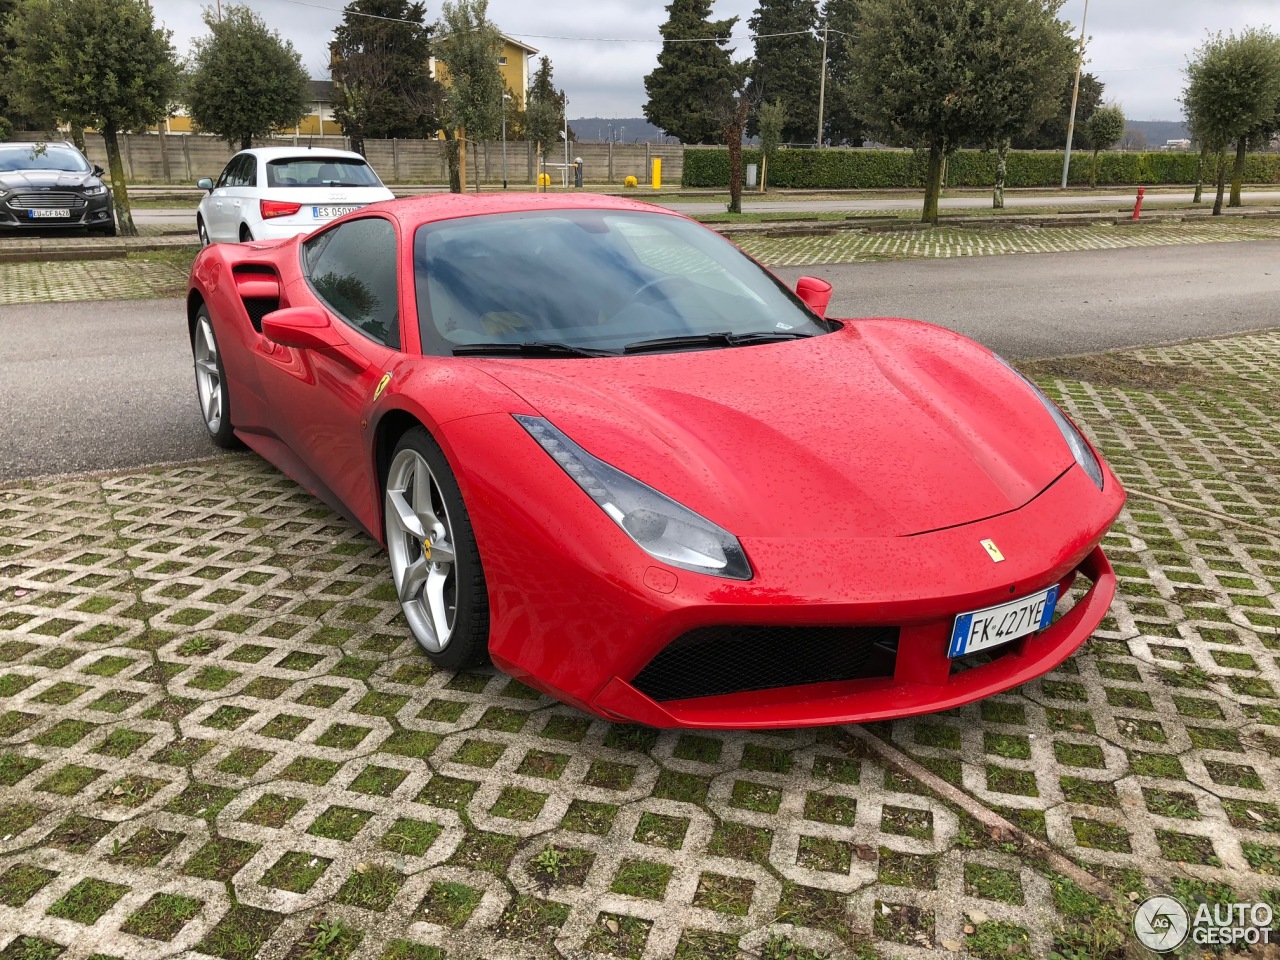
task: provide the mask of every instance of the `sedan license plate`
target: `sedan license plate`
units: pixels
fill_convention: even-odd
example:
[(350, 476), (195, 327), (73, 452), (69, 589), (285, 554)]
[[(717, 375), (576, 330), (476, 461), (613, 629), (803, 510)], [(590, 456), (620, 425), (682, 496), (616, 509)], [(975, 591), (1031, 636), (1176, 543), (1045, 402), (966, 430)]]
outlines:
[(1058, 595), (1058, 585), (1015, 601), (959, 615), (956, 619), (950, 641), (948, 656), (954, 658), (1006, 643), (1043, 629), (1051, 623)]
[(29, 218), (33, 219), (46, 218), (70, 218), (71, 210), (64, 208), (49, 208), (45, 209), (28, 209)]
[(313, 219), (330, 219), (342, 216), (361, 208), (357, 205), (344, 205), (342, 206), (312, 206)]

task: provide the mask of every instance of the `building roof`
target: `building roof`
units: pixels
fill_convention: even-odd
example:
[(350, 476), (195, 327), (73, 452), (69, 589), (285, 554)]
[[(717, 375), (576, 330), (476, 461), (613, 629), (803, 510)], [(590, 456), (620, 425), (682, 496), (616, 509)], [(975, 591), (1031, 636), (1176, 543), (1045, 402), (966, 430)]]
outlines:
[(531, 46), (505, 34), (501, 34), (502, 39), (506, 42), (523, 50), (529, 54), (535, 54), (539, 52), (538, 48)]

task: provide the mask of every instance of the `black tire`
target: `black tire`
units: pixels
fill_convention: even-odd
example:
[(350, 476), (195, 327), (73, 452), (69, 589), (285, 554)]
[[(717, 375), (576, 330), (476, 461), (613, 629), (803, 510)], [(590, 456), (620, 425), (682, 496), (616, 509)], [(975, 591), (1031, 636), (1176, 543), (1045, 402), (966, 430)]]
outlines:
[(248, 226), (249, 225), (242, 225), (240, 232), (240, 242), (244, 243), (253, 241), (254, 239), (252, 232)]
[(117, 228), (113, 219), (106, 227), (97, 227), (93, 228), (93, 232), (99, 235), (110, 237), (115, 237), (117, 234)]
[[(456, 609), (453, 631), (443, 650), (435, 653), (423, 647), (423, 653), (439, 667), (451, 670), (462, 669), (487, 662), (490, 620), (486, 583), (481, 560), (467, 510), (455, 478), (444, 454), (424, 427), (410, 428), (400, 439), (387, 463), (392, 464), (403, 451), (412, 450), (425, 460), (433, 475), (448, 515), (455, 554), (454, 575), (454, 597)], [(387, 478), (383, 477), (383, 500), (385, 509)], [(384, 517), (384, 532), (391, 537), (388, 521)]]
[(200, 246), (205, 247), (210, 245), (210, 240), (207, 229), (202, 217), (197, 216), (197, 230)]
[[(242, 445), (235, 435), (231, 414), (231, 401), (221, 353), (213, 327), (207, 305), (201, 305), (191, 331), (193, 358), (195, 364), (197, 399), (203, 421), (210, 439), (215, 445), (224, 449), (238, 449)], [(220, 394), (220, 409), (216, 427), (212, 425), (205, 411), (201, 385), (200, 354), (198, 340), (202, 335), (202, 328), (205, 324), (214, 347), (213, 362), (216, 368)]]

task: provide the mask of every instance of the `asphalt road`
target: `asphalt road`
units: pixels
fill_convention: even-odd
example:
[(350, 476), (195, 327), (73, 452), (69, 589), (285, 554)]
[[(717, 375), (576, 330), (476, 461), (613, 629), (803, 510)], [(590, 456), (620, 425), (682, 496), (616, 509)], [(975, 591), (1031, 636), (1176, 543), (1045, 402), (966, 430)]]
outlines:
[[(818, 200), (806, 199), (759, 201), (745, 195), (744, 210), (757, 213), (800, 212), (873, 212), (918, 207), (922, 201), (921, 197), (857, 198)], [(1123, 193), (1093, 194), (1066, 193), (1048, 196), (1021, 195), (1015, 192), (1006, 194), (1006, 209), (1077, 207), (1084, 209), (1111, 209), (1134, 204), (1135, 191)], [(184, 226), (195, 229), (195, 208), (135, 209), (133, 215), (136, 224), (167, 227)], [(663, 201), (659, 205), (690, 215), (725, 213), (725, 203), (718, 201), (691, 200), (687, 201)], [(991, 196), (984, 194), (945, 197), (940, 200), (940, 208), (946, 210), (991, 209)], [(1190, 203), (1193, 198), (1192, 192), (1151, 194), (1147, 203)], [(1245, 202), (1269, 200), (1280, 203), (1280, 191), (1246, 191), (1243, 195)], [(635, 199), (645, 200), (643, 191), (637, 191)], [(1213, 197), (1206, 191), (1210, 204)]]
[[(779, 269), (788, 282), (806, 273), (824, 276), (836, 285), (833, 316), (892, 315), (915, 317), (956, 329), (1011, 357), (1053, 356), (1203, 337), (1280, 325), (1280, 240), (1072, 253), (910, 261)], [(214, 455), (197, 412), (181, 300), (25, 305), (0, 308), (0, 481), (59, 473), (123, 468)]]

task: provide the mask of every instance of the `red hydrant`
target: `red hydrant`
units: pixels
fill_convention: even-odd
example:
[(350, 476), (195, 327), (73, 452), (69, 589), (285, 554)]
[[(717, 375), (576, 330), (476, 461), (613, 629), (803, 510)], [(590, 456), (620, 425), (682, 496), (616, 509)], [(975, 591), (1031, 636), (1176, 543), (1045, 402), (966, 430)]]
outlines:
[(1133, 222), (1139, 220), (1141, 211), (1142, 204), (1145, 193), (1145, 188), (1139, 186), (1136, 201), (1132, 217)]

